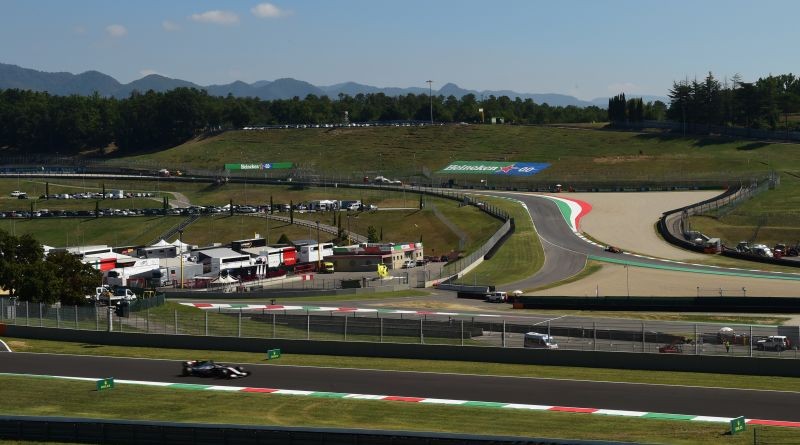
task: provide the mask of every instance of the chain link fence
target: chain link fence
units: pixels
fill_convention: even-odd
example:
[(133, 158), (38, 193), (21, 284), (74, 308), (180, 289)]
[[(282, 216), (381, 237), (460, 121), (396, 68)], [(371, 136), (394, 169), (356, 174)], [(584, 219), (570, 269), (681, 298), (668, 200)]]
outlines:
[[(601, 321), (569, 316), (547, 320), (509, 316), (427, 312), (309, 306), (282, 306), (268, 305), (255, 309), (241, 304), (202, 310), (187, 306), (164, 303), (163, 295), (131, 303), (127, 318), (115, 314), (114, 307), (98, 306), (53, 306), (0, 298), (0, 322), (16, 325), (53, 328), (120, 332), (311, 340), (326, 340), (383, 343), (406, 343), (519, 348), (525, 347), (525, 334), (532, 332), (550, 335), (560, 349), (592, 351), (634, 352), (798, 359), (800, 355), (797, 346), (800, 339), (800, 326), (764, 326), (760, 325), (623, 320)], [(771, 336), (787, 337), (790, 345), (758, 342)]]

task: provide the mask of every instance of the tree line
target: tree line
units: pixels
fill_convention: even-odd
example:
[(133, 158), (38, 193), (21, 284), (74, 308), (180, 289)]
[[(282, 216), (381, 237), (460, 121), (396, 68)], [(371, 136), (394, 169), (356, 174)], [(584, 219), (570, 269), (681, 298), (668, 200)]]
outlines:
[(118, 99), (99, 96), (55, 96), (48, 93), (14, 89), (0, 90), (0, 146), (22, 150), (64, 154), (74, 154), (84, 150), (100, 148), (115, 144), (123, 153), (155, 150), (180, 144), (201, 133), (211, 130), (263, 125), (343, 123), (346, 110), (351, 122), (429, 120), (432, 105), (435, 122), (481, 122), (481, 108), (485, 117), (502, 117), (506, 123), (539, 124), (569, 122), (591, 122), (605, 120), (605, 110), (598, 107), (553, 107), (526, 99), (490, 96), (480, 101), (471, 93), (461, 98), (407, 94), (393, 97), (382, 93), (350, 95), (340, 94), (335, 100), (325, 96), (308, 95), (304, 98), (265, 101), (261, 99), (211, 96), (204, 90), (179, 88), (165, 92), (133, 92), (128, 98)]
[(688, 125), (725, 126), (733, 126), (756, 129), (768, 129), (774, 131), (780, 129), (798, 129), (798, 122), (790, 122), (789, 116), (800, 111), (800, 79), (791, 74), (773, 75), (760, 78), (754, 82), (744, 82), (739, 74), (721, 82), (710, 72), (703, 80), (684, 81), (674, 82), (669, 94), (670, 102), (668, 116), (671, 120)]
[(65, 251), (53, 252), (45, 256), (43, 246), (29, 234), (16, 236), (0, 229), (0, 287), (9, 292), (9, 296), (24, 301), (51, 304), (58, 302), (67, 305), (77, 305), (86, 304), (85, 295), (94, 295), (94, 288), (101, 282), (101, 272), (88, 265), (83, 264), (77, 257)]
[(660, 121), (665, 119), (667, 110), (667, 105), (663, 102), (658, 100), (645, 103), (642, 98), (636, 98), (626, 99), (625, 94), (622, 93), (609, 99), (607, 111), (608, 115), (608, 121), (613, 124), (634, 123), (639, 123), (645, 120), (653, 120)]

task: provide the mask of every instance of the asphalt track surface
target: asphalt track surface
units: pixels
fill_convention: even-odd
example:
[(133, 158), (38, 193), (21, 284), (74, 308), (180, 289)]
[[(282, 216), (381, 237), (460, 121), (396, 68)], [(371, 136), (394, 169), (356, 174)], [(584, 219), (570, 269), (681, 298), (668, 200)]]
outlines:
[(674, 267), (678, 266), (699, 273), (717, 273), (724, 271), (731, 273), (741, 272), (753, 276), (769, 278), (787, 277), (786, 273), (750, 270), (735, 270), (691, 264), (678, 264), (674, 262), (651, 258), (633, 257), (626, 254), (616, 254), (607, 252), (602, 248), (579, 239), (566, 223), (556, 204), (548, 199), (534, 194), (514, 193), (480, 192), (480, 194), (519, 200), (525, 204), (533, 220), (545, 254), (545, 262), (541, 270), (531, 277), (502, 287), (505, 289), (532, 288), (564, 280), (580, 272), (585, 265), (589, 255), (614, 261), (629, 261), (647, 265)]
[(180, 376), (181, 363), (173, 360), (163, 360), (25, 353), (3, 353), (0, 362), (0, 372), (99, 378), (110, 377), (125, 379), (179, 383), (253, 387), (465, 400), (492, 402), (533, 404), (728, 417), (744, 416), (757, 419), (800, 421), (800, 392), (745, 390), (640, 384), (446, 374), (269, 365), (246, 365), (253, 375), (242, 379), (230, 380)]

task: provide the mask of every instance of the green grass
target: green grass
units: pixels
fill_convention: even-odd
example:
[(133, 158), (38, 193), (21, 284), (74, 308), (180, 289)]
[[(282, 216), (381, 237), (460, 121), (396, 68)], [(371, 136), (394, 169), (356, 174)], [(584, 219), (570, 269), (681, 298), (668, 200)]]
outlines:
[(509, 283), (526, 278), (536, 273), (542, 266), (544, 262), (544, 253), (538, 236), (527, 212), (516, 202), (504, 199), (481, 196), (480, 199), (509, 213), (515, 221), (515, 231), (512, 236), (507, 239), (504, 244), (491, 259), (482, 263), (476, 268), (462, 278), (459, 282), (468, 283), (477, 282), (499, 284)]
[(800, 243), (800, 227), (797, 223), (800, 217), (800, 171), (786, 172), (781, 173), (781, 184), (773, 190), (768, 190), (747, 201), (728, 213), (711, 212), (706, 216), (697, 216), (690, 218), (692, 228), (712, 237), (719, 237), (728, 247), (735, 247), (738, 242), (743, 240), (766, 244), (772, 246), (777, 243), (795, 244)]
[[(402, 242), (423, 240), (428, 255), (440, 255), (458, 251), (460, 246), (459, 236), (437, 217), (434, 208), (465, 235), (463, 248), (469, 251), (482, 244), (502, 223), (471, 206), (459, 207), (456, 201), (426, 196), (427, 208), (418, 211), (419, 195), (409, 192), (323, 187), (296, 189), (291, 187), (248, 184), (229, 184), (223, 187), (213, 187), (192, 183), (169, 183), (149, 181), (107, 181), (106, 190), (117, 188), (125, 190), (152, 191), (159, 188), (163, 194), (168, 184), (170, 192), (181, 192), (197, 205), (225, 205), (231, 200), (235, 203), (266, 204), (272, 199), (274, 203), (300, 202), (326, 198), (343, 199), (357, 199), (376, 204), (381, 208), (397, 208), (401, 210), (362, 212), (336, 212), (343, 228), (365, 236), (369, 226), (374, 226), (386, 241)], [(116, 217), (112, 218), (5, 219), (0, 220), (0, 229), (19, 234), (29, 233), (45, 244), (57, 246), (84, 244), (103, 244), (118, 245), (141, 244), (151, 241), (154, 237), (182, 221), (184, 217)], [(267, 224), (266, 219), (243, 215), (218, 214), (200, 219), (185, 229), (183, 236), (185, 242), (202, 246), (217, 242), (223, 243), (252, 237), (257, 233), (275, 243), (283, 233), (290, 239), (316, 239), (316, 231), (276, 221)], [(10, 191), (17, 188), (45, 193), (43, 182), (36, 178), (27, 180), (0, 179), (0, 210), (28, 210), (32, 201), (35, 209), (64, 210), (95, 210), (95, 200), (22, 200), (6, 198)], [(103, 184), (59, 178), (50, 181), (50, 192), (100, 191)], [(130, 208), (161, 207), (160, 199), (133, 198), (129, 199), (100, 201), (100, 208)], [(297, 213), (297, 219), (334, 225), (334, 213)], [(321, 239), (328, 241), (332, 235), (321, 232)], [(115, 230), (108, 230), (111, 221)]]
[[(750, 435), (725, 436), (726, 424), (621, 418), (591, 415), (473, 407), (428, 406), (420, 404), (275, 395), (198, 391), (119, 384), (112, 390), (101, 393), (94, 392), (91, 382), (60, 381), (40, 378), (2, 376), (0, 382), (4, 389), (4, 401), (0, 412), (7, 414), (43, 416), (58, 416), (67, 413), (74, 417), (236, 424), (361, 428), (396, 430), (427, 431), (534, 437), (656, 442), (682, 444), (720, 443), (737, 445), (749, 443)], [(770, 428), (766, 432), (779, 435)]]
[[(225, 162), (290, 161), (319, 174), (360, 176), (418, 171), (423, 165), (435, 172), (453, 160), (534, 161), (553, 162), (552, 167), (537, 175), (537, 180), (554, 180), (562, 183), (589, 178), (642, 179), (723, 177), (727, 173), (735, 175), (768, 170), (771, 165), (800, 171), (800, 155), (793, 144), (766, 144), (755, 147), (752, 142), (710, 137), (672, 137), (657, 133), (642, 134), (630, 132), (527, 126), (474, 126), (353, 128), (349, 129), (248, 132), (236, 131), (205, 139), (192, 141), (167, 151), (115, 160), (119, 164), (171, 165), (220, 170)], [(252, 177), (263, 177), (263, 172), (255, 172)]]

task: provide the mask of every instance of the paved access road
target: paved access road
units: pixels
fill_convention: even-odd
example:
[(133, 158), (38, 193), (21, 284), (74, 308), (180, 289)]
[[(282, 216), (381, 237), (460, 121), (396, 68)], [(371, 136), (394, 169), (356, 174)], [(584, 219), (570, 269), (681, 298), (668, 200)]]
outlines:
[(789, 392), (723, 389), (637, 384), (468, 375), (266, 365), (246, 365), (253, 375), (239, 380), (227, 380), (180, 376), (181, 365), (179, 361), (25, 353), (4, 353), (0, 362), (0, 372), (100, 378), (109, 377), (124, 379), (180, 383), (190, 383), (384, 395), (580, 407), (728, 417), (744, 416), (757, 419), (800, 421), (800, 392)]

